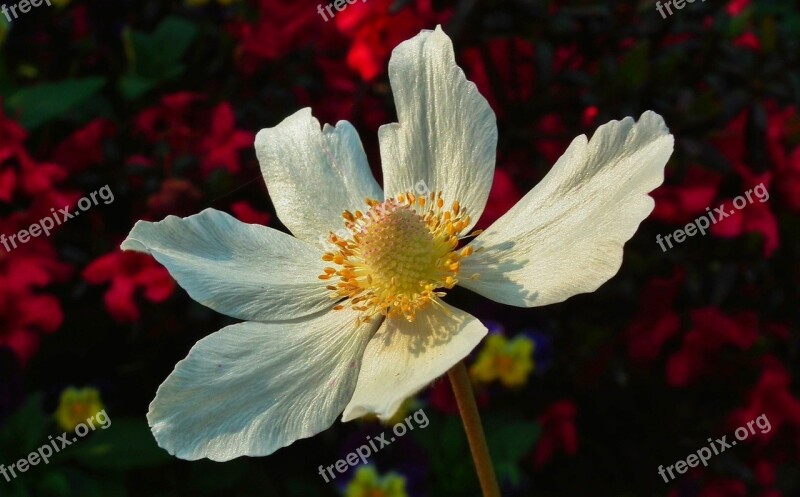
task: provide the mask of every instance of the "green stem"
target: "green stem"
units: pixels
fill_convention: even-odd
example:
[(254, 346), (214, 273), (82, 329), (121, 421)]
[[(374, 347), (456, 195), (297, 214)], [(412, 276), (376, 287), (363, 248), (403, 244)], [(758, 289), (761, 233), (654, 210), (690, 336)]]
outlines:
[(499, 488), (491, 460), (470, 378), (463, 361), (462, 360), (447, 372), (459, 409), (482, 491), (483, 497), (501, 497)]

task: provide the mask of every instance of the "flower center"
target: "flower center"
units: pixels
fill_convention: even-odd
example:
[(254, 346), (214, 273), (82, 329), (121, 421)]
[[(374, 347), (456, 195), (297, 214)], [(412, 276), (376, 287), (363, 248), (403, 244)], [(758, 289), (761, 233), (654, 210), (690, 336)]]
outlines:
[(430, 304), (441, 305), (437, 300), (446, 294), (439, 289), (451, 289), (457, 283), (462, 259), (472, 254), (471, 246), (457, 251), (460, 233), (469, 225), (470, 219), (455, 200), (449, 209), (445, 209), (442, 192), (425, 196), (404, 193), (383, 202), (367, 199), (370, 208), (366, 213), (346, 211), (342, 214), (348, 234), (344, 237), (331, 233), (327, 239), (337, 248), (324, 254), (322, 259), (338, 267), (326, 267), (320, 279), (340, 279), (337, 283), (328, 287), (334, 299), (347, 299), (333, 308), (339, 310), (348, 306), (361, 312), (360, 320), (367, 322), (378, 314), (389, 316), (401, 315), (412, 322), (417, 312)]

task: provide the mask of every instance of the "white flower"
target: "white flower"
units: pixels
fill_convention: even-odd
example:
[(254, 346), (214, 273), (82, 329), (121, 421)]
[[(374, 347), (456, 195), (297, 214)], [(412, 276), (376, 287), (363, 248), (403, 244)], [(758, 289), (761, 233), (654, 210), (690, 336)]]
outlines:
[[(328, 428), (344, 410), (344, 422), (372, 412), (389, 419), (403, 401), (463, 359), (487, 333), (486, 327), (472, 316), (441, 301), (447, 290), (457, 284), (501, 303), (530, 307), (560, 302), (576, 294), (594, 291), (620, 269), (624, 245), (655, 206), (648, 193), (660, 185), (674, 142), (661, 117), (648, 111), (636, 123), (630, 118), (601, 125), (590, 142), (584, 135), (576, 138), (542, 182), (506, 214), (464, 248), (454, 246), (469, 232), (484, 210), (493, 177), (497, 131), (493, 111), (456, 64), (450, 39), (439, 29), (422, 33), (395, 48), (388, 69), (400, 123), (383, 126), (379, 133), (384, 182), (383, 191), (372, 176), (356, 131), (347, 121), (322, 128), (307, 108), (256, 135), (256, 150), (277, 215), (295, 237), (263, 226), (244, 224), (212, 208), (187, 218), (169, 217), (158, 223), (138, 222), (121, 248), (151, 253), (199, 303), (245, 322), (227, 327), (199, 341), (159, 389), (147, 416), (159, 445), (180, 458), (225, 461), (242, 455), (262, 456)], [(432, 193), (416, 196), (413, 188), (424, 181)]]

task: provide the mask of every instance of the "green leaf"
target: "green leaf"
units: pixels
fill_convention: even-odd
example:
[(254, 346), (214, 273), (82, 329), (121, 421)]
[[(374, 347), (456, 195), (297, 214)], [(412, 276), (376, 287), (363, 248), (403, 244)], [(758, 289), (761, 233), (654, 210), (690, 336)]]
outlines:
[(426, 451), (429, 457), (430, 469), (433, 477), (431, 494), (436, 495), (472, 495), (478, 487), (478, 484), (463, 427), (459, 417), (449, 416), (441, 418), (430, 413), (430, 425), (423, 430), (417, 430), (413, 432), (417, 441)]
[(32, 129), (65, 114), (74, 107), (84, 102), (98, 92), (105, 84), (104, 78), (96, 77), (79, 79), (70, 79), (54, 83), (43, 83), (35, 86), (23, 88), (14, 93), (8, 100), (7, 104), (10, 109), (21, 114), (21, 122), (25, 127)]
[[(103, 475), (91, 474), (72, 468), (65, 470), (65, 475), (68, 482), (68, 493), (62, 497), (69, 497), (78, 495), (82, 497), (126, 497), (127, 493), (124, 486), (125, 478), (125, 474), (107, 474)], [(60, 495), (52, 494), (46, 494), (41, 492), (36, 494), (37, 496), (48, 497), (61, 497)]]
[(14, 92), (15, 86), (14, 82), (8, 72), (7, 66), (4, 55), (0, 52), (0, 95), (6, 98)]
[(221, 464), (203, 460), (192, 464), (190, 468), (191, 472), (191, 477), (190, 479), (192, 491), (202, 495), (213, 495), (235, 490), (237, 486), (241, 487), (241, 483), (245, 479), (251, 463), (245, 458), (241, 458)]
[(119, 470), (157, 466), (168, 462), (172, 459), (167, 452), (158, 447), (146, 423), (142, 421), (130, 419), (115, 419), (105, 430), (99, 427), (95, 432), (73, 445), (64, 455), (87, 467), (96, 469)]
[(36, 494), (39, 495), (51, 497), (68, 497), (70, 494), (70, 486), (67, 478), (61, 471), (46, 471), (42, 474), (37, 476), (35, 484)]
[(153, 37), (158, 45), (159, 53), (161, 57), (166, 63), (173, 64), (178, 61), (189, 47), (197, 34), (197, 28), (191, 23), (176, 17), (166, 17), (159, 25), (153, 35)]
[(126, 75), (119, 81), (119, 90), (123, 97), (129, 100), (136, 99), (151, 89), (157, 84), (156, 80), (136, 75)]
[[(24, 485), (18, 481), (12, 481), (9, 487), (3, 486), (4, 491), (3, 495), (9, 497), (28, 497), (31, 495)], [(2, 484), (8, 485), (4, 480)]]
[(41, 409), (41, 394), (35, 394), (28, 398), (21, 408), (8, 419), (0, 435), (0, 451), (6, 459), (17, 460), (28, 455), (32, 451), (38, 448), (44, 441), (50, 422)]
[(125, 99), (136, 99), (160, 83), (180, 76), (185, 69), (180, 60), (196, 37), (199, 30), (191, 23), (176, 17), (168, 17), (161, 22), (152, 34), (136, 31), (127, 31), (124, 36), (124, 40), (129, 59), (128, 74), (119, 81), (119, 89)]
[(509, 419), (505, 417), (486, 418), (486, 431), (490, 453), (500, 482), (506, 480), (513, 485), (518, 485), (520, 480), (519, 462), (522, 457), (532, 449), (540, 434), (540, 428), (538, 424), (530, 421)]
[(618, 72), (619, 84), (624, 85), (628, 90), (637, 91), (642, 87), (647, 78), (650, 60), (650, 49), (649, 42), (645, 42), (639, 43), (626, 54), (619, 65)]

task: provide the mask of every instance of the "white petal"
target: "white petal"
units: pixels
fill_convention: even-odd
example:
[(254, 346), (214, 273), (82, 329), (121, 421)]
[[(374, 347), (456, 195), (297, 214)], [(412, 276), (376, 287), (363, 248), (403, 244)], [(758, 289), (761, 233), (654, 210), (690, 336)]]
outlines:
[(321, 238), (345, 228), (341, 214), (346, 210), (365, 209), (364, 198), (383, 200), (383, 195), (369, 168), (364, 151), (357, 133), (350, 123), (342, 120), (334, 127), (327, 125), (321, 131), (319, 121), (311, 115), (310, 109), (305, 108), (288, 117), (275, 127), (261, 130), (256, 136), (255, 147), (268, 190), (280, 220), (297, 238), (322, 246)]
[(471, 228), (483, 212), (493, 179), (497, 138), (496, 118), (489, 105), (472, 82), (467, 81), (462, 70), (456, 64), (451, 40), (438, 26), (435, 31), (424, 31), (394, 49), (389, 66), (389, 74), (399, 122), (380, 127), (379, 133), (385, 191), (387, 198), (406, 191), (424, 190), (426, 186), (431, 192), (442, 191), (446, 202), (458, 200), (472, 218)]
[[(664, 168), (673, 150), (673, 140), (660, 115), (646, 111), (637, 123), (628, 118), (601, 126), (588, 144), (585, 134), (576, 138), (544, 179), (515, 206), (471, 243), (477, 252), (463, 261), (461, 285), (489, 298), (505, 304), (528, 307), (560, 302), (576, 294), (594, 291), (618, 271), (622, 261), (623, 246), (653, 209), (654, 201), (648, 194), (663, 182)], [(476, 281), (467, 277), (475, 273), (480, 275)]]
[(199, 341), (160, 387), (148, 414), (148, 420), (159, 446), (181, 459), (194, 460), (202, 458), (225, 461), (241, 456), (265, 456), (299, 439), (310, 437), (329, 427), (350, 399), (355, 386), (363, 350), (378, 322), (355, 329), (355, 313), (343, 310), (320, 314), (312, 318), (282, 323), (263, 323), (247, 322), (229, 326)]
[(446, 372), (459, 361), (466, 357), (487, 333), (486, 327), (474, 317), (444, 303), (449, 315), (440, 308), (430, 305), (418, 314), (414, 322), (410, 323), (404, 318), (388, 318), (369, 342), (364, 357), (355, 392), (343, 415), (343, 421), (348, 421), (370, 413), (377, 413), (381, 419), (391, 418), (405, 399), (412, 395)]
[(318, 278), (323, 268), (322, 251), (274, 229), (258, 225), (242, 223), (224, 212), (208, 209), (198, 214), (185, 218), (170, 216), (158, 223), (138, 221), (120, 248), (149, 253), (164, 266), (193, 299), (219, 312), (239, 319), (259, 321), (285, 320), (309, 315), (332, 306), (325, 283)]

